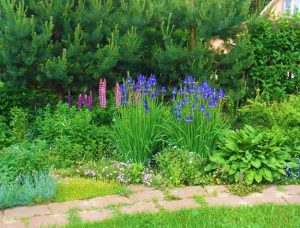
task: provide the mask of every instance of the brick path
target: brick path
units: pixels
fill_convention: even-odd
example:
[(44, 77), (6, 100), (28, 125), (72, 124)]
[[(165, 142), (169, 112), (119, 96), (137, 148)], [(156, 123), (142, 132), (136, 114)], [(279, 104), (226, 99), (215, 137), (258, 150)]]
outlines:
[[(185, 208), (192, 208), (204, 206), (204, 204), (197, 202), (196, 196), (200, 197), (204, 203), (209, 206), (228, 205), (232, 206), (247, 205), (251, 205), (263, 203), (286, 204), (300, 204), (300, 185), (291, 185), (278, 187), (274, 185), (266, 186), (262, 193), (254, 193), (245, 197), (234, 196), (223, 186), (208, 186), (204, 187), (196, 186), (171, 189), (167, 193), (140, 185), (129, 186), (133, 193), (129, 197), (125, 197), (117, 195), (113, 195), (86, 200), (61, 203), (53, 203), (46, 205), (41, 205), (30, 207), (19, 207), (0, 211), (0, 228), (23, 228), (27, 227), (34, 228), (41, 227), (46, 227), (50, 225), (61, 225), (69, 223), (67, 213), (70, 209), (78, 208), (78, 213), (82, 221), (98, 221), (113, 216), (114, 212), (123, 213), (156, 212), (162, 209), (171, 210), (177, 210)], [(166, 200), (171, 198), (175, 200)]]

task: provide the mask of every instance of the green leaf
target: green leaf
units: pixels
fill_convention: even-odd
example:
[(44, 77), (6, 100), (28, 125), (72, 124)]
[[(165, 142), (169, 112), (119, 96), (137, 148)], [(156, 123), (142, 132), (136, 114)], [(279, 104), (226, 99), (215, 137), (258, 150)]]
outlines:
[(273, 181), (273, 177), (271, 171), (267, 168), (263, 168), (263, 175), (265, 179), (269, 181)]
[(247, 152), (245, 156), (246, 157), (248, 161), (250, 161), (253, 155), (251, 153)]
[(210, 159), (210, 161), (214, 162), (218, 164), (225, 164), (225, 159), (219, 155), (215, 154), (217, 155), (212, 156)]
[(261, 164), (261, 161), (259, 159), (255, 159), (251, 161), (251, 165), (255, 167), (256, 168), (260, 168)]
[(254, 170), (253, 171), (252, 169), (248, 171), (245, 179), (246, 184), (251, 185), (253, 182), (255, 175), (256, 174)]
[(255, 177), (256, 182), (259, 183), (262, 181), (262, 176), (263, 178), (262, 172), (261, 174), (260, 172), (256, 174)]
[(239, 182), (240, 181), (241, 173), (240, 172), (236, 172), (234, 176), (235, 180), (235, 182)]
[(230, 156), (229, 161), (234, 161), (238, 159), (239, 157), (239, 156), (235, 154), (235, 155)]

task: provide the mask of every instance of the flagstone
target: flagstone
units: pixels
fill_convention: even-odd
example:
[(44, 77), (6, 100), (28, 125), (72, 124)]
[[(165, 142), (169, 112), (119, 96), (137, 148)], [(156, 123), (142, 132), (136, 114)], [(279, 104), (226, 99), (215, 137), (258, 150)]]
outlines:
[(300, 204), (300, 195), (288, 195), (283, 198), (289, 203), (292, 204)]
[(101, 211), (84, 211), (79, 214), (80, 218), (84, 221), (98, 221), (111, 217), (113, 215), (113, 211), (109, 210), (105, 210)]
[(285, 190), (284, 193), (288, 195), (296, 195), (300, 196), (300, 185), (288, 185), (286, 186), (282, 186), (284, 189)]
[(18, 220), (18, 221), (2, 222), (0, 222), (0, 228), (26, 228), (25, 224), (22, 221)]
[(29, 217), (41, 215), (45, 215), (50, 214), (49, 207), (48, 209), (47, 205), (38, 205), (40, 206), (26, 207), (18, 207), (4, 210), (4, 219), (15, 218)]
[(276, 197), (276, 195), (270, 195), (268, 196), (264, 194), (262, 197), (257, 197), (249, 196), (243, 197), (243, 199), (246, 203), (246, 204), (250, 205), (261, 204), (267, 203), (280, 204), (285, 204), (285, 200), (281, 197)]
[(156, 208), (154, 203), (152, 202), (139, 202), (135, 204), (134, 205), (122, 207), (119, 209), (121, 213), (127, 213), (129, 214), (134, 213), (151, 212), (156, 212), (160, 211)]
[(30, 228), (34, 228), (47, 227), (51, 225), (63, 225), (68, 223), (68, 220), (66, 216), (61, 214), (55, 214), (51, 215), (37, 216), (30, 218), (29, 225)]
[(150, 201), (154, 199), (158, 201), (159, 201), (163, 200), (164, 196), (164, 195), (161, 191), (157, 190), (149, 190), (147, 191), (140, 192), (134, 193), (134, 194), (130, 196), (130, 199), (137, 202), (140, 201)]
[(192, 199), (181, 199), (183, 200), (167, 201), (162, 201), (158, 202), (158, 205), (163, 208), (169, 210), (177, 210), (187, 208), (194, 208), (199, 207), (199, 204), (197, 203)]
[(79, 201), (79, 200), (77, 201), (66, 202), (60, 203), (52, 203), (48, 205), (52, 213), (57, 213), (57, 214), (61, 213), (65, 213), (70, 210), (70, 209), (75, 208), (85, 209), (90, 208), (94, 206), (90, 201), (84, 200)]
[(224, 186), (214, 185), (210, 185), (212, 186), (205, 186), (204, 189), (207, 196), (211, 196), (214, 197), (216, 196), (221, 197), (227, 197), (231, 195), (229, 192), (229, 190)]
[(199, 186), (188, 186), (190, 187), (177, 188), (170, 190), (171, 195), (181, 198), (191, 198), (196, 195), (204, 195), (205, 193), (205, 191), (203, 187)]
[(145, 186), (146, 185), (141, 185), (142, 184), (138, 185), (129, 185), (128, 188), (129, 189), (134, 192), (138, 192), (145, 191), (153, 190), (153, 188)]
[(112, 196), (108, 196), (96, 198), (89, 200), (90, 204), (93, 205), (94, 208), (103, 208), (109, 205), (116, 204), (124, 204), (129, 203), (131, 202), (129, 198), (117, 195), (110, 195)]
[(218, 206), (222, 205), (222, 206), (226, 205), (231, 206), (236, 206), (243, 205), (245, 204), (244, 200), (240, 197), (236, 196), (230, 196), (216, 197), (212, 197), (208, 196), (210, 197), (205, 197), (206, 202), (211, 206)]

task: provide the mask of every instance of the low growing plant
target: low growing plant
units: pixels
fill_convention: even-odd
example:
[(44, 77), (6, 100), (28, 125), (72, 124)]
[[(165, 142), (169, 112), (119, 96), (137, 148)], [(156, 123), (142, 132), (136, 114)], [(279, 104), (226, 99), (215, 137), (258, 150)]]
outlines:
[(231, 182), (241, 183), (244, 182), (249, 185), (254, 183), (269, 182), (283, 178), (286, 174), (284, 168), (291, 162), (291, 157), (289, 153), (289, 148), (284, 144), (287, 140), (282, 130), (274, 128), (270, 130), (266, 130), (256, 129), (247, 125), (242, 130), (236, 131), (230, 131), (224, 136), (223, 140), (219, 144), (218, 149), (215, 154), (210, 157), (210, 164), (206, 167), (206, 171), (217, 170), (223, 174)]
[(35, 203), (39, 203), (48, 202), (55, 198), (56, 190), (56, 180), (52, 177), (47, 174), (42, 173), (38, 173), (33, 176), (26, 176), (20, 177), (16, 180), (9, 183), (0, 183), (0, 209), (2, 209), (17, 206), (32, 205)]

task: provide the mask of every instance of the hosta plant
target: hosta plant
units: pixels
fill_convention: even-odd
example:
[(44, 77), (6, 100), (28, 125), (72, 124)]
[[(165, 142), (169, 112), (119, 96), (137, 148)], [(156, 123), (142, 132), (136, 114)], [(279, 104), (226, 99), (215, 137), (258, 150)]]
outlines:
[(284, 177), (286, 173), (284, 169), (290, 162), (291, 160), (289, 153), (289, 149), (285, 143), (287, 140), (282, 130), (274, 128), (270, 130), (259, 130), (247, 125), (241, 130), (228, 132), (220, 143), (217, 151), (214, 155), (210, 157), (210, 164), (206, 167), (206, 171), (214, 170), (218, 171), (227, 176), (228, 180), (231, 182), (244, 182), (249, 185), (253, 183), (271, 182), (275, 179), (279, 179)]

